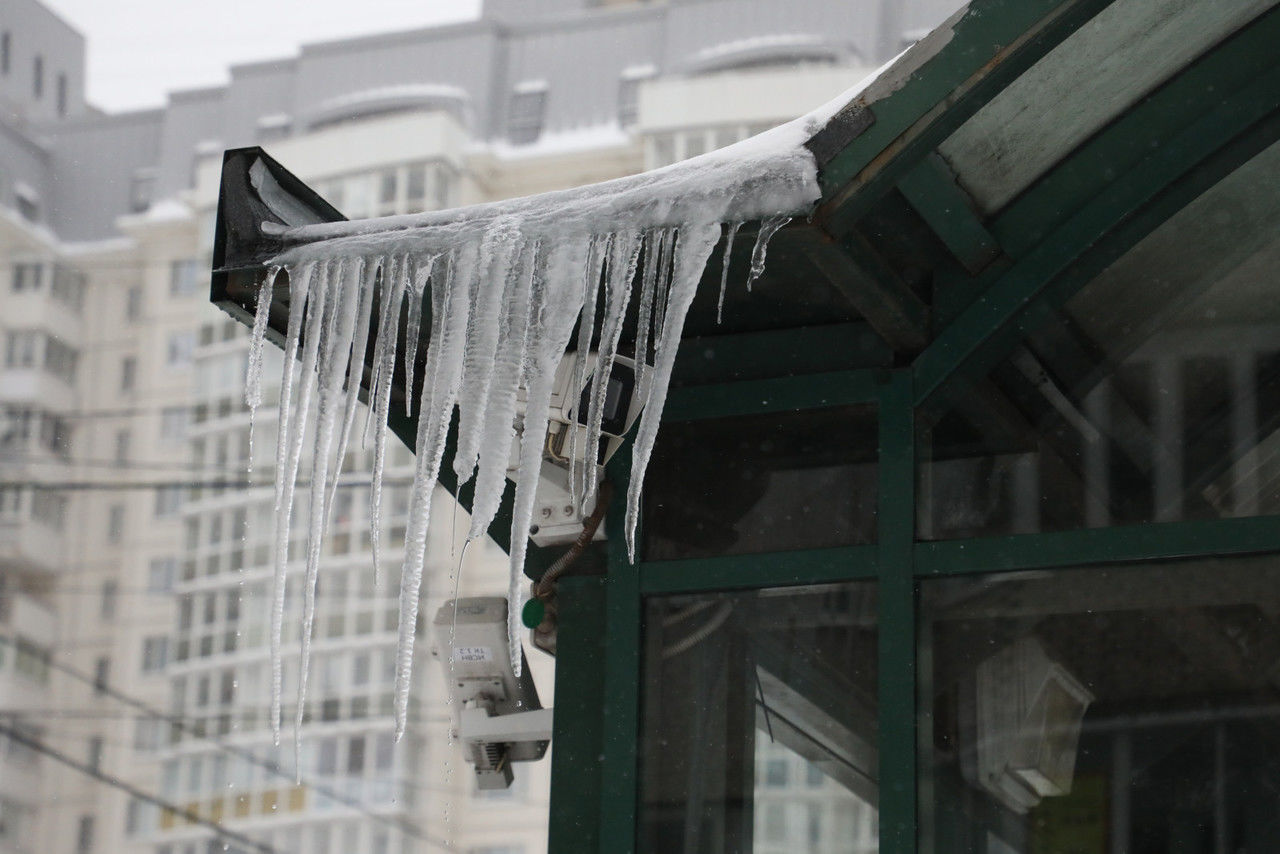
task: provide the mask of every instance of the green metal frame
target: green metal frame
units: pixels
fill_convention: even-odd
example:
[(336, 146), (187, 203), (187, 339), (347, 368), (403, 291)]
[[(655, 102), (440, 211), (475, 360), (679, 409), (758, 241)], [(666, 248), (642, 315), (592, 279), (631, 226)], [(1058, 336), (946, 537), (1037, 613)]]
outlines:
[[(906, 854), (917, 848), (917, 598), (921, 582), (944, 576), (1280, 551), (1280, 516), (1165, 523), (938, 542), (915, 540), (916, 420), (947, 406), (946, 390), (957, 381), (982, 377), (1035, 327), (1103, 269), (1172, 215), (1280, 136), (1280, 8), (1270, 11), (1211, 49), (1060, 162), (995, 218), (984, 221), (969, 209), (947, 166), (933, 153), (936, 146), (1018, 75), (1108, 4), (1107, 0), (993, 0), (984, 15), (958, 20), (951, 42), (905, 82), (895, 96), (873, 104), (875, 119), (822, 169), (824, 196), (814, 226), (830, 235), (847, 235), (885, 193), (899, 192), (954, 255), (964, 273), (934, 309), (932, 339), (909, 364), (852, 367), (816, 364), (795, 376), (739, 379), (690, 371), (670, 395), (664, 421), (679, 421), (872, 403), (878, 412), (878, 537), (875, 545), (630, 564), (621, 549), (621, 498), (611, 510), (608, 576), (574, 580), (564, 607), (556, 695), (556, 762), (551, 825), (553, 851), (635, 851), (643, 603), (646, 596), (874, 579), (879, 586), (880, 852)], [(630, 460), (620, 460), (609, 475), (624, 483)], [(737, 351), (749, 361), (761, 359), (745, 339)], [(603, 619), (578, 613), (579, 608), (603, 608)]]

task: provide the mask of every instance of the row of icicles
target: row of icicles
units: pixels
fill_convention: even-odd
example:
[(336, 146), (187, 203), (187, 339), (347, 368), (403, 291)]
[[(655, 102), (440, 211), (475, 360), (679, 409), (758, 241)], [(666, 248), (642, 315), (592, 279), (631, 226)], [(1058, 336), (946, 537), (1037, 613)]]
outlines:
[[(246, 401), (252, 417), (261, 400), (262, 347), (279, 272), (287, 270), (289, 308), (281, 382), (276, 457), (273, 576), (270, 624), (273, 735), (279, 744), (281, 721), (281, 648), (291, 524), (308, 423), (312, 425), (307, 541), (295, 738), (301, 726), (306, 697), (321, 548), (346, 450), (356, 431), (375, 448), (369, 510), (375, 579), (380, 584), (382, 484), (396, 357), (402, 358), (406, 417), (414, 414), (414, 386), (421, 383), (417, 406), (416, 468), (410, 495), (399, 596), (399, 626), (395, 678), (395, 732), (404, 734), (431, 503), (454, 410), (458, 411), (457, 447), (452, 463), (459, 485), (476, 480), (468, 541), (485, 534), (501, 503), (513, 442), (519, 442), (510, 543), (509, 652), (517, 676), (522, 668), (520, 616), (524, 592), (522, 569), (543, 452), (553, 379), (577, 324), (577, 352), (598, 351), (591, 374), (609, 376), (625, 318), (638, 286), (637, 392), (645, 404), (634, 439), (632, 473), (626, 496), (626, 544), (632, 561), (640, 495), (686, 314), (722, 227), (720, 222), (526, 239), (514, 218), (498, 219), (476, 239), (465, 240), (443, 252), (344, 253), (341, 240), (294, 249), (288, 265), (270, 267), (260, 285), (246, 377)], [(580, 462), (575, 447), (570, 480), (575, 506), (590, 507), (596, 492), (598, 467)], [(765, 219), (753, 249), (747, 287), (762, 273), (769, 239), (789, 218)], [(593, 383), (584, 448), (598, 447), (607, 383)], [(415, 378), (424, 299), (430, 299), (430, 329), (421, 378)], [(727, 225), (717, 318), (722, 307), (733, 240), (740, 223)], [(370, 372), (366, 420), (357, 429), (358, 397), (367, 366)], [(579, 360), (575, 388), (587, 385), (587, 360)], [(397, 341), (404, 313), (405, 339)], [(366, 367), (371, 332), (375, 343)], [(527, 401), (519, 413), (518, 391)]]

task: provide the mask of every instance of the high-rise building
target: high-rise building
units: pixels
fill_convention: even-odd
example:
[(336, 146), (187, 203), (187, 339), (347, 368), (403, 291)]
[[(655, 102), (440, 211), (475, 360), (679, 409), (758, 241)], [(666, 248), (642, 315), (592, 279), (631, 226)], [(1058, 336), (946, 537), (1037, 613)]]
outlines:
[[(480, 796), (449, 732), (449, 711), (425, 631), (419, 641), (409, 735), (392, 741), (391, 666), (398, 618), (395, 595), (412, 455), (397, 445), (387, 463), (382, 579), (375, 585), (367, 521), (369, 449), (353, 442), (323, 553), (309, 695), (304, 711), (299, 766), (291, 745), (300, 630), (298, 582), (305, 545), (305, 493), (294, 516), (285, 642), (284, 739), (274, 747), (270, 725), (271, 669), (268, 638), (277, 387), (268, 382), (253, 431), (242, 394), (248, 335), (207, 303), (207, 284), (222, 151), (259, 144), (351, 218), (430, 210), (583, 184), (657, 167), (735, 142), (828, 100), (847, 89), (951, 10), (955, 0), (669, 0), (488, 0), (476, 21), (305, 46), (295, 57), (234, 66), (227, 85), (172, 93), (163, 108), (107, 116), (84, 102), (84, 38), (34, 0), (13, 0), (0, 9), (0, 293), (4, 359), (0, 379), (0, 851), (125, 851), (184, 854), (224, 849), (323, 852), (456, 850), (482, 854), (544, 851), (548, 762), (519, 768), (513, 789)], [(422, 623), (452, 594), (467, 524), (437, 501)], [(503, 590), (506, 563), (493, 545), (472, 544), (460, 577), (463, 594)], [(817, 781), (771, 794), (778, 809), (838, 810)], [(550, 704), (550, 661), (537, 653), (533, 669)], [(267, 377), (280, 375), (279, 354), (271, 350)], [(784, 774), (782, 756), (760, 773)]]

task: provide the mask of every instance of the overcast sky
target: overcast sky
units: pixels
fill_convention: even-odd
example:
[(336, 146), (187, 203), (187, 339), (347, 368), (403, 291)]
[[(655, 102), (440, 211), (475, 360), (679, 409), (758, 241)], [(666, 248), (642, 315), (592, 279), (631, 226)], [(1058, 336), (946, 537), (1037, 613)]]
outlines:
[(89, 102), (109, 111), (160, 106), (170, 90), (226, 83), (230, 64), (294, 56), (300, 44), (420, 27), (436, 23), (474, 18), (481, 0), (219, 0), (41, 0), (87, 37), (87, 85)]

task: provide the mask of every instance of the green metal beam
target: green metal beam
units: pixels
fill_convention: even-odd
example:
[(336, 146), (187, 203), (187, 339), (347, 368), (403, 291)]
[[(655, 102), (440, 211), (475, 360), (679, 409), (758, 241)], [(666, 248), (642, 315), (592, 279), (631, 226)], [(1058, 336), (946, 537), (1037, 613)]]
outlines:
[(663, 421), (672, 422), (840, 406), (875, 401), (877, 393), (877, 376), (885, 373), (880, 368), (815, 374), (793, 377), (746, 381), (703, 386), (687, 386), (670, 390), (663, 412)]
[(856, 546), (783, 552), (725, 556), (710, 558), (647, 562), (641, 565), (641, 593), (645, 595), (685, 593), (824, 583), (875, 577), (877, 571), (878, 551), (877, 546)]
[(601, 761), (599, 832), (599, 850), (624, 854), (635, 851), (638, 796), (638, 762), (642, 605), (639, 582), (639, 566), (628, 563), (624, 537), (626, 495), (631, 466), (631, 446), (629, 442), (608, 465), (609, 479), (614, 485), (614, 494), (606, 519), (609, 544), (606, 583), (606, 637)]
[(879, 789), (880, 854), (914, 854), (916, 847), (916, 759), (917, 753), (915, 703), (915, 585), (913, 567), (913, 547), (915, 523), (915, 435), (911, 370), (905, 369), (894, 372), (883, 390), (879, 411), (878, 601), (879, 605), (878, 641)]
[(1048, 313), (1064, 302), (1098, 272), (1178, 210), (1280, 136), (1280, 67), (1276, 68), (1202, 112), (1184, 130), (1151, 152), (1143, 162), (1116, 177), (1115, 181), (1018, 262), (952, 324), (943, 331), (915, 362), (917, 403), (927, 400), (953, 373), (980, 374), (1009, 352), (1028, 330), (1052, 319)]
[(688, 385), (703, 386), (716, 383), (784, 377), (876, 367), (890, 367), (893, 362), (893, 354), (867, 323), (857, 322), (697, 337), (681, 339), (672, 376), (672, 388)]
[(914, 167), (906, 172), (897, 184), (898, 188), (948, 249), (970, 274), (978, 274), (1001, 254), (1000, 244), (980, 219), (971, 198), (957, 183), (954, 173), (936, 152), (931, 152)]
[(795, 227), (790, 234), (792, 242), (799, 246), (830, 283), (845, 295), (858, 311), (894, 351), (917, 352), (927, 344), (928, 310), (921, 300), (902, 282), (888, 265), (876, 259), (874, 251), (861, 237), (851, 233), (843, 244), (834, 240), (828, 233), (817, 227)]
[(1229, 555), (1280, 551), (1280, 516), (1176, 522), (1065, 531), (1002, 537), (920, 543), (915, 546), (915, 562), (920, 576), (958, 575), (1002, 571), (1093, 565), (1141, 560), (1163, 560), (1200, 555)]
[[(874, 111), (874, 120), (820, 170), (820, 179), (825, 200), (814, 219), (831, 234), (842, 235), (885, 193), (942, 141), (1022, 73), (1109, 4), (1112, 0), (995, 0), (968, 11), (952, 24), (949, 34), (944, 28), (911, 49), (922, 65), (899, 80), (889, 80), (886, 85), (901, 84), (892, 94), (861, 108)], [(947, 39), (932, 55), (937, 39)], [(914, 55), (908, 51), (906, 68)]]
[(595, 577), (566, 577), (557, 583), (558, 641), (553, 723), (552, 780), (549, 815), (549, 850), (569, 854), (596, 854), (599, 850), (602, 732), (602, 710), (605, 704), (605, 643), (606, 635), (604, 578)]

